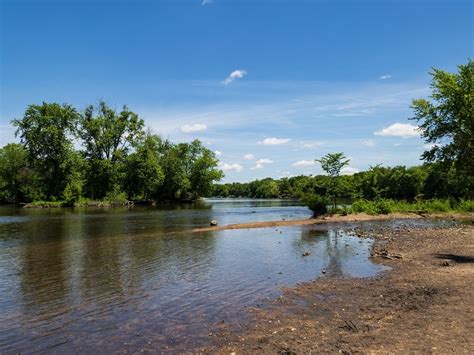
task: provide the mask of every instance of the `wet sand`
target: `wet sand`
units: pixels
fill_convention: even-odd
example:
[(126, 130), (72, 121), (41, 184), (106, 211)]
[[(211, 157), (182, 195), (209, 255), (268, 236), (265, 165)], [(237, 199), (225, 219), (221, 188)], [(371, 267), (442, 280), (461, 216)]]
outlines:
[(216, 325), (210, 334), (211, 346), (200, 350), (205, 352), (228, 353), (277, 353), (284, 354), (307, 353), (404, 353), (408, 352), (435, 353), (474, 353), (474, 286), (474, 226), (470, 224), (447, 227), (413, 228), (403, 224), (392, 228), (372, 226), (355, 228), (355, 232), (362, 237), (369, 236), (376, 239), (372, 253), (374, 261), (390, 266), (391, 270), (375, 278), (358, 279), (334, 277), (326, 275), (312, 282), (301, 284), (294, 288), (285, 289), (282, 297), (258, 308), (246, 309), (252, 320), (241, 324)]
[(318, 224), (342, 222), (355, 222), (403, 219), (439, 218), (460, 220), (459, 219), (473, 220), (474, 216), (474, 213), (442, 213), (428, 214), (406, 213), (394, 213), (375, 215), (370, 215), (363, 213), (356, 214), (324, 216), (315, 218), (292, 220), (271, 221), (246, 223), (207, 227), (195, 229), (192, 232), (197, 233), (216, 231), (240, 229), (267, 228), (271, 227), (294, 226), (313, 225)]

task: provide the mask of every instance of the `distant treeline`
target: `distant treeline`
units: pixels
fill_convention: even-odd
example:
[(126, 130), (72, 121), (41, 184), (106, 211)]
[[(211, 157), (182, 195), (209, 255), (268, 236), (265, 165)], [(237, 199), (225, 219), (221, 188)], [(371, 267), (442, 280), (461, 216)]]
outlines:
[[(332, 211), (337, 210), (337, 202), (342, 198), (355, 200), (354, 210), (385, 211), (402, 210), (410, 207), (403, 206), (393, 201), (398, 200), (417, 202), (436, 199), (437, 202), (423, 207), (429, 209), (461, 208), (461, 210), (470, 210), (474, 204), (471, 200), (474, 196), (474, 63), (470, 58), (466, 64), (459, 65), (457, 74), (435, 69), (431, 72), (432, 79), (430, 100), (422, 98), (413, 100), (411, 107), (415, 113), (411, 119), (417, 121), (420, 134), (429, 148), (420, 157), (425, 161), (425, 165), (407, 168), (403, 166), (390, 167), (374, 166), (367, 171), (348, 176), (340, 176), (341, 169), (350, 162), (342, 153), (331, 153), (319, 159), (315, 159), (321, 166), (327, 175), (310, 177), (300, 176), (277, 180), (265, 179), (242, 184), (238, 183), (215, 185), (213, 189), (213, 196), (258, 197), (264, 198), (285, 197), (298, 198), (317, 214), (325, 213), (330, 200), (332, 202)], [(440, 203), (438, 199), (450, 199)], [(373, 200), (375, 204), (366, 203)]]
[[(417, 198), (431, 199), (436, 198), (445, 198), (470, 199), (474, 198), (474, 192), (471, 177), (465, 175), (457, 174), (454, 167), (446, 171), (440, 164), (433, 163), (408, 168), (403, 166), (389, 167), (375, 166), (366, 171), (349, 176), (338, 176), (337, 195), (338, 199), (356, 200), (361, 198), (371, 200), (379, 198), (413, 201)], [(243, 183), (214, 184), (212, 195), (216, 197), (280, 198), (300, 198), (305, 195), (310, 194), (329, 197), (333, 197), (333, 191), (330, 192), (331, 178), (325, 175), (315, 176), (297, 176), (275, 180), (270, 178)]]
[(0, 203), (15, 203), (37, 201), (64, 201), (67, 205), (89, 200), (104, 200), (119, 203), (129, 200), (148, 200), (189, 201), (210, 193), (213, 183), (224, 175), (217, 167), (218, 161), (213, 152), (206, 148), (197, 140), (190, 143), (175, 144), (145, 130), (144, 120), (125, 106), (119, 113), (103, 102), (95, 106), (89, 106), (81, 113), (69, 104), (46, 103), (28, 106), (22, 118), (13, 120), (20, 143), (10, 143), (0, 149)]

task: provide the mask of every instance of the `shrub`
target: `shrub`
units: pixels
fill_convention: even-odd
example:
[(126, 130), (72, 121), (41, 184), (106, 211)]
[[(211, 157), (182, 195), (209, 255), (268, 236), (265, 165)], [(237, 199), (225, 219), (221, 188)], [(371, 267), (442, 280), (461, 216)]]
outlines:
[(457, 208), (459, 211), (466, 212), (474, 212), (474, 200), (464, 200), (460, 202)]
[(328, 200), (325, 198), (321, 196), (313, 194), (306, 194), (301, 198), (301, 202), (309, 208), (314, 214), (314, 216), (322, 215), (327, 213)]
[(393, 207), (393, 202), (392, 200), (382, 199), (378, 199), (373, 202), (375, 210), (377, 214), (387, 214), (393, 212), (394, 208)]
[(125, 192), (121, 192), (120, 188), (117, 186), (115, 186), (113, 191), (111, 191), (106, 195), (105, 200), (111, 204), (112, 205), (122, 205), (127, 203), (128, 202), (127, 198), (127, 194)]
[(351, 209), (353, 213), (366, 213), (372, 215), (374, 215), (378, 213), (376, 208), (373, 202), (367, 200), (361, 199), (353, 202)]

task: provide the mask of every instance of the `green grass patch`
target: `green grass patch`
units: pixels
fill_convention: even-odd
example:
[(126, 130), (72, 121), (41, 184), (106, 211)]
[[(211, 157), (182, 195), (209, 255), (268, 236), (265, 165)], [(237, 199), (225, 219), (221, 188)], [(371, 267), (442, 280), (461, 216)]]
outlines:
[(474, 212), (474, 201), (470, 200), (459, 201), (447, 199), (436, 199), (417, 201), (413, 202), (390, 200), (392, 199), (378, 199), (374, 200), (358, 200), (354, 201), (351, 207), (351, 213), (365, 213), (373, 215), (380, 214), (385, 214), (397, 212), (403, 213), (418, 212), (432, 213), (441, 212)]

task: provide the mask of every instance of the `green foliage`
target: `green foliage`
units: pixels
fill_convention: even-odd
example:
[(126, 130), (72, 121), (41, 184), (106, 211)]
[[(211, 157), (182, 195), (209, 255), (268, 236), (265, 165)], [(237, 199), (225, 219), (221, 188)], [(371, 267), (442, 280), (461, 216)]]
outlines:
[(464, 209), (469, 209), (473, 201), (463, 201), (460, 203), (454, 203), (448, 199), (435, 199), (411, 202), (408, 202), (403, 200), (397, 201), (390, 199), (378, 199), (371, 201), (362, 199), (353, 202), (350, 210), (354, 213), (365, 213), (373, 215), (380, 214), (384, 214), (396, 212), (406, 213), (413, 212), (420, 212), (433, 213), (438, 212), (461, 211)]
[[(130, 199), (152, 199), (189, 201), (210, 193), (214, 183), (223, 177), (223, 172), (217, 169), (218, 161), (213, 152), (206, 148), (197, 140), (190, 143), (173, 144), (150, 133), (144, 134), (144, 121), (126, 107), (118, 113), (103, 102), (96, 107), (88, 106), (83, 114), (79, 114), (71, 105), (51, 103), (28, 106), (23, 118), (13, 121), (22, 144), (10, 144), (0, 149), (0, 202), (5, 203), (29, 202), (33, 200), (41, 201), (31, 207), (82, 204), (85, 200), (89, 204), (101, 205), (101, 200), (113, 205), (126, 203)], [(72, 140), (75, 136), (85, 150), (79, 152), (74, 150)]]
[(327, 174), (330, 177), (329, 184), (327, 184), (327, 194), (332, 197), (333, 203), (333, 210), (335, 210), (337, 206), (337, 199), (341, 194), (341, 190), (343, 185), (341, 185), (339, 177), (342, 168), (349, 164), (350, 160), (345, 157), (343, 153), (330, 153), (320, 159), (315, 160), (320, 163), (322, 168)]
[(104, 200), (108, 202), (109, 204), (114, 205), (122, 205), (126, 203), (128, 201), (126, 193), (121, 191), (120, 187), (117, 184), (112, 190), (107, 193)]
[(457, 210), (461, 211), (462, 212), (474, 212), (474, 200), (462, 200), (459, 204), (457, 208)]
[(164, 174), (160, 162), (159, 148), (161, 144), (161, 138), (155, 135), (147, 135), (144, 141), (138, 144), (135, 152), (131, 154), (126, 158), (124, 166), (125, 172), (125, 190), (127, 191), (129, 198), (137, 197), (145, 200), (150, 199), (155, 196), (162, 184), (164, 179)]
[(330, 153), (320, 159), (315, 160), (320, 163), (323, 170), (331, 177), (339, 177), (341, 169), (349, 164), (350, 160), (345, 157), (343, 153)]
[(119, 184), (122, 180), (123, 165), (129, 151), (134, 143), (139, 141), (144, 135), (144, 121), (139, 118), (137, 114), (129, 110), (125, 105), (119, 114), (102, 101), (95, 107), (91, 105), (86, 108), (79, 121), (78, 135), (81, 139), (85, 148), (84, 154), (88, 163), (88, 178), (86, 181), (86, 188), (88, 193), (93, 198), (102, 198)]
[(464, 180), (464, 184), (472, 191), (474, 187), (474, 79), (474, 62), (470, 58), (467, 64), (459, 66), (459, 73), (450, 73), (437, 69), (433, 69), (431, 86), (432, 92), (432, 101), (421, 99), (413, 100), (412, 107), (414, 111), (413, 119), (419, 121), (421, 133), (427, 143), (432, 145), (431, 149), (423, 153), (422, 158), (428, 162), (439, 162), (446, 172), (454, 167), (456, 171)]
[(357, 200), (352, 203), (351, 210), (354, 213), (366, 213), (372, 215), (378, 214), (378, 211), (374, 203), (370, 201), (363, 199), (359, 200)]
[(60, 196), (63, 192), (72, 168), (71, 160), (72, 148), (72, 138), (79, 115), (76, 110), (71, 106), (66, 104), (60, 105), (56, 103), (49, 104), (43, 102), (43, 105), (32, 105), (28, 106), (23, 117), (24, 118), (12, 120), (13, 125), (17, 127), (16, 135), (20, 137), (21, 142), (28, 153), (28, 159), (34, 169), (41, 178), (43, 187), (44, 194), (49, 198), (53, 196)]
[(314, 214), (314, 216), (317, 216), (322, 215), (327, 213), (327, 208), (329, 201), (325, 198), (321, 196), (311, 194), (307, 194), (303, 196), (302, 195), (301, 202), (309, 208)]

